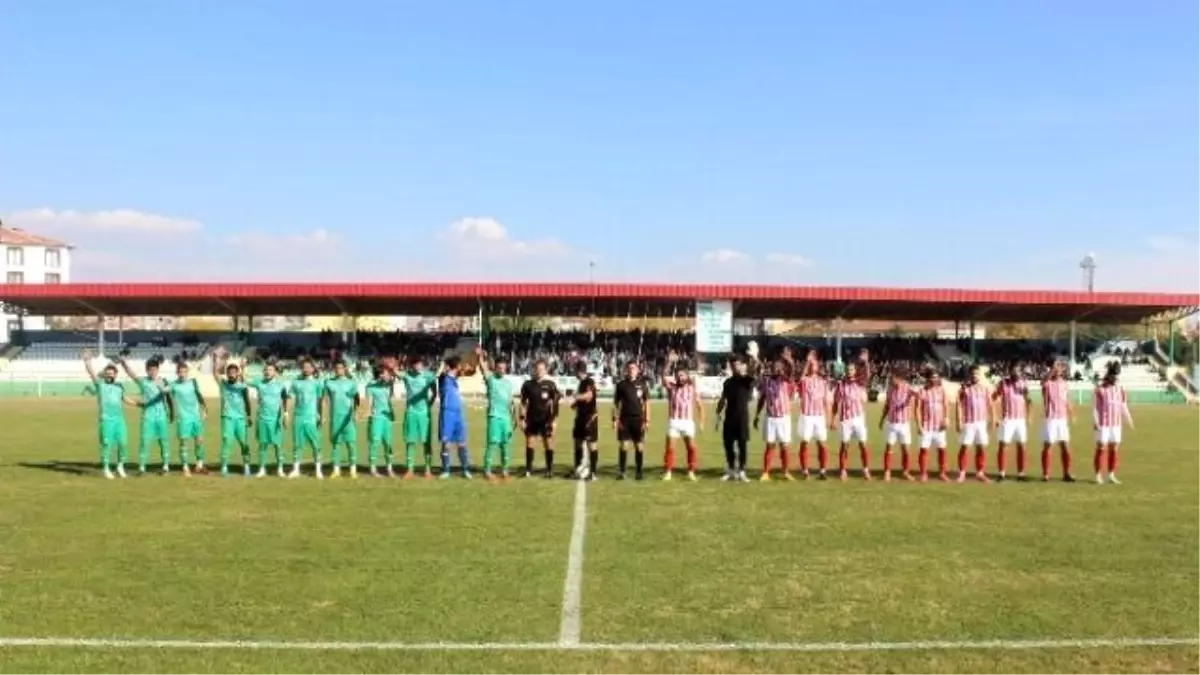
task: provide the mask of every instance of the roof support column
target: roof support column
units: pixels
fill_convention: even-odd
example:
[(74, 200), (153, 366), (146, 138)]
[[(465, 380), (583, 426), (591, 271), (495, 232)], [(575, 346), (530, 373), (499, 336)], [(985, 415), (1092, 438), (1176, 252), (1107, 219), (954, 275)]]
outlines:
[(124, 316), (118, 316), (118, 329), (117, 342), (118, 346), (124, 346), (123, 326), (123, 322)]
[(349, 344), (349, 336), (347, 328), (347, 323), (349, 319), (349, 314), (343, 311), (341, 324), (342, 328), (341, 335), (341, 339), (344, 344)]
[(490, 329), (491, 309), (488, 303), (480, 300), (478, 309), (479, 331), (479, 346), (486, 350), (490, 336)]
[(1168, 357), (1168, 369), (1172, 368), (1176, 363), (1176, 322), (1173, 318), (1169, 323), (1168, 330), (1168, 349), (1167, 353)]
[(254, 346), (254, 315), (250, 313), (247, 317), (247, 346)]
[(977, 363), (977, 351), (976, 334), (975, 321), (970, 321), (968, 326), (969, 334), (969, 353), (970, 359), (973, 365)]
[(357, 321), (358, 317), (357, 315), (351, 315), (350, 319), (351, 323), (351, 345), (354, 350), (357, 351), (358, 337)]
[(98, 325), (98, 355), (105, 358), (105, 318), (103, 314), (97, 315)]
[(1073, 319), (1069, 324), (1069, 362), (1067, 372), (1068, 379), (1073, 378), (1077, 362), (1077, 322)]
[(834, 320), (835, 332), (835, 345), (836, 363), (840, 366), (843, 362), (843, 321), (840, 316)]

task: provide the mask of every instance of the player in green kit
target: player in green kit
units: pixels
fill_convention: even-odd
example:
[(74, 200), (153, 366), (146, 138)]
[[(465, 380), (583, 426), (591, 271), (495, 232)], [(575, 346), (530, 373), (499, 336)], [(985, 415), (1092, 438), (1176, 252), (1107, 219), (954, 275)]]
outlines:
[(170, 400), (166, 393), (166, 382), (159, 377), (159, 362), (157, 358), (151, 358), (145, 362), (146, 374), (143, 378), (136, 375), (126, 359), (119, 357), (117, 361), (130, 379), (134, 381), (140, 393), (142, 413), (140, 427), (138, 451), (138, 473), (143, 476), (147, 469), (151, 443), (158, 443), (161, 462), (161, 474), (166, 475), (169, 471), (169, 438)]
[(287, 386), (278, 376), (277, 366), (273, 363), (267, 363), (264, 367), (264, 375), (263, 379), (250, 385), (257, 395), (258, 404), (255, 419), (255, 436), (258, 453), (258, 467), (257, 477), (265, 477), (269, 449), (273, 448), (277, 474), (280, 478), (285, 476), (283, 451), (283, 441), (284, 431), (288, 425), (288, 416), (287, 405), (289, 397)]
[(301, 466), (305, 445), (309, 448), (313, 458), (316, 479), (323, 478), (322, 465), (322, 443), (319, 433), (321, 421), (320, 409), (324, 383), (323, 379), (318, 376), (314, 363), (307, 356), (300, 359), (301, 376), (291, 382), (289, 390), (293, 403), (292, 435), (293, 447), (293, 468), (287, 477), (296, 478), (301, 475)]
[(422, 445), (424, 452), (424, 478), (432, 479), (433, 448), (432, 441), (431, 408), (437, 397), (436, 376), (425, 369), (424, 361), (419, 357), (414, 357), (407, 372), (402, 377), (405, 393), (405, 409), (403, 425), (403, 433), (405, 448), (406, 480), (414, 477), (414, 450), (416, 445)]
[(346, 363), (335, 355), (333, 369), (334, 377), (326, 380), (324, 386), (324, 398), (328, 409), (329, 429), (331, 446), (332, 479), (341, 476), (341, 454), (344, 447), (347, 451), (349, 462), (349, 473), (351, 478), (357, 478), (357, 461), (358, 457), (355, 413), (360, 403), (358, 384), (348, 373)]
[(394, 375), (391, 369), (384, 365), (376, 365), (374, 372), (374, 380), (366, 386), (366, 410), (368, 442), (368, 459), (371, 476), (380, 476), (377, 469), (378, 449), (383, 448), (387, 476), (394, 477), (394, 458), (393, 425), (395, 414), (392, 401), (394, 394)]
[(100, 460), (104, 477), (108, 479), (114, 479), (114, 473), (111, 467), (111, 454), (114, 444), (117, 450), (117, 460), (115, 475), (122, 478), (126, 477), (124, 465), (128, 459), (128, 436), (122, 405), (139, 405), (126, 395), (123, 385), (116, 381), (117, 367), (108, 363), (100, 376), (96, 375), (92, 362), (93, 354), (89, 351), (84, 351), (83, 358), (86, 371), (96, 389), (98, 408), (98, 432)]
[(497, 361), (493, 368), (489, 368), (485, 352), (480, 348), (477, 352), (478, 362), (483, 374), (487, 393), (487, 412), (486, 435), (483, 463), (484, 476), (489, 481), (494, 480), (492, 469), (492, 454), (494, 449), (499, 450), (501, 467), (501, 479), (508, 480), (510, 476), (510, 451), (509, 447), (515, 428), (515, 421), (518, 416), (515, 412), (514, 392), (512, 382), (507, 379), (507, 363), (502, 359)]
[(204, 473), (203, 419), (206, 419), (206, 406), (197, 381), (189, 376), (189, 365), (184, 361), (179, 361), (176, 367), (177, 378), (167, 384), (167, 393), (170, 398), (170, 407), (178, 441), (183, 474), (189, 475), (189, 457), (187, 447), (189, 441), (193, 443), (195, 454), (195, 468), (198, 473)]
[(244, 381), (240, 367), (232, 362), (226, 365), (225, 353), (223, 349), (217, 354), (217, 362), (226, 375), (219, 382), (221, 401), (221, 441), (220, 454), (221, 476), (228, 477), (229, 473), (228, 468), (231, 450), (235, 443), (240, 447), (243, 465), (243, 474), (250, 476), (250, 447), (248, 441), (248, 429), (251, 423), (250, 417), (251, 407), (249, 389)]

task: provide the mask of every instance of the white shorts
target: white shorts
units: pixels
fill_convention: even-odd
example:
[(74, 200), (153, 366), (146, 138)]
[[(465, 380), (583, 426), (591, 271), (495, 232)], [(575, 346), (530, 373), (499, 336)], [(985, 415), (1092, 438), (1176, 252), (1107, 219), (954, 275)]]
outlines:
[(989, 444), (989, 439), (987, 423), (982, 421), (963, 424), (960, 439), (961, 446), (985, 446)]
[(906, 423), (887, 423), (886, 428), (886, 443), (889, 445), (899, 444), (905, 446), (911, 445), (912, 439), (911, 426)]
[(822, 442), (827, 441), (827, 422), (825, 416), (802, 416), (800, 419), (801, 426), (800, 435), (801, 440), (807, 442), (815, 440)]
[(789, 443), (791, 439), (792, 433), (791, 424), (792, 422), (790, 417), (768, 417), (763, 428), (763, 435), (766, 443)]
[(1102, 426), (1097, 429), (1095, 435), (1097, 443), (1106, 445), (1111, 444), (1120, 444), (1122, 439), (1122, 426)]
[(855, 440), (865, 443), (867, 440), (867, 430), (864, 418), (862, 416), (847, 420), (841, 421), (841, 442), (846, 443)]
[(947, 435), (945, 431), (938, 431), (922, 431), (920, 439), (920, 448), (927, 449), (935, 447), (944, 450), (947, 446)]
[(1070, 433), (1068, 423), (1066, 419), (1050, 419), (1045, 422), (1043, 429), (1043, 441), (1047, 443), (1064, 443), (1070, 441)]
[(694, 438), (696, 429), (694, 420), (672, 419), (668, 422), (667, 436), (672, 439), (681, 437), (686, 438)]
[(1006, 419), (1001, 422), (1000, 437), (1000, 441), (1004, 443), (1017, 443), (1024, 444), (1028, 441), (1027, 425), (1025, 420), (1013, 419)]

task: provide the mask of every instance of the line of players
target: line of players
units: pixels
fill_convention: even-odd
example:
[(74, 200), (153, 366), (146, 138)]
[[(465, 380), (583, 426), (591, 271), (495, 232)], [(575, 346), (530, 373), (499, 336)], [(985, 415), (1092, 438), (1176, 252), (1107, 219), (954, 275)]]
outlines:
[[(273, 449), (277, 476), (299, 477), (304, 450), (311, 452), (317, 478), (323, 478), (321, 423), (327, 420), (332, 477), (340, 476), (344, 449), (352, 478), (357, 475), (358, 451), (356, 421), (367, 421), (370, 474), (396, 476), (393, 439), (395, 362), (380, 363), (363, 396), (343, 363), (335, 362), (332, 377), (319, 378), (312, 361), (301, 361), (301, 377), (286, 384), (269, 363), (261, 380), (248, 384), (240, 368), (217, 353), (220, 391), (221, 473), (228, 476), (231, 450), (241, 449), (243, 472), (251, 476), (249, 429), (255, 428), (259, 476), (266, 476), (268, 455)], [(770, 480), (776, 455), (781, 461), (782, 477), (790, 481), (791, 403), (800, 401), (799, 466), (801, 477), (810, 477), (809, 444), (818, 446), (818, 478), (828, 476), (827, 430), (841, 428), (837, 473), (845, 481), (850, 445), (858, 445), (863, 478), (872, 478), (865, 409), (866, 381), (851, 363), (843, 379), (829, 380), (819, 373), (814, 354), (798, 369), (788, 359), (775, 362), (766, 377), (749, 374), (746, 360), (736, 358), (717, 405), (717, 427), (721, 429), (726, 453), (725, 480), (746, 481), (749, 404), (753, 390), (759, 394), (752, 425), (761, 430), (765, 443), (761, 480)], [(1000, 480), (1006, 478), (1008, 445), (1016, 446), (1018, 479), (1024, 479), (1029, 389), (1015, 370), (992, 392), (973, 369), (954, 403), (949, 401), (938, 375), (931, 368), (922, 387), (911, 386), (902, 372), (892, 375), (878, 427), (886, 432), (882, 479), (892, 480), (893, 445), (901, 451), (901, 477), (911, 481), (911, 420), (915, 414), (920, 432), (917, 480), (927, 481), (929, 451), (937, 448), (938, 478), (947, 482), (947, 434), (951, 411), (960, 439), (957, 481), (966, 480), (968, 450), (975, 448), (974, 476), (983, 483), (990, 427), (1000, 430), (997, 460)], [(127, 397), (112, 363), (98, 377), (87, 354), (84, 363), (97, 388), (101, 463), (106, 477), (125, 476), (128, 438), (121, 405), (142, 407), (137, 469), (145, 473), (151, 444), (158, 442), (163, 473), (169, 472), (169, 424), (174, 423), (183, 473), (206, 472), (202, 430), (208, 409), (185, 363), (177, 365), (177, 378), (169, 383), (159, 376), (159, 363), (148, 362), (145, 376), (138, 377), (124, 360), (118, 362), (139, 388), (141, 402)], [(510, 446), (519, 420), (525, 437), (525, 477), (533, 476), (536, 444), (543, 448), (546, 477), (553, 477), (554, 446), (561, 395), (541, 362), (515, 398), (503, 361), (491, 365), (482, 350), (477, 352), (487, 388), (487, 421), (483, 468), (487, 479), (510, 477)], [(450, 456), (457, 451), (461, 474), (470, 478), (464, 409), (457, 385), (458, 360), (451, 357), (433, 374), (417, 359), (400, 377), (406, 396), (403, 424), (405, 478), (415, 476), (415, 448), (424, 449), (424, 477), (432, 478), (432, 407), (439, 401), (438, 437), (441, 447), (441, 478), (451, 478)], [(618, 479), (626, 478), (630, 450), (635, 458), (634, 479), (644, 479), (645, 434), (650, 422), (650, 391), (633, 363), (615, 387), (611, 422), (619, 444)], [(689, 375), (683, 370), (660, 378), (669, 403), (663, 479), (671, 480), (675, 466), (675, 441), (683, 440), (688, 478), (695, 481), (698, 458), (696, 436), (704, 424), (704, 407)], [(1132, 423), (1123, 391), (1116, 383), (1119, 367), (1111, 368), (1095, 391), (1096, 480), (1115, 482), (1122, 419)], [(574, 477), (595, 479), (599, 422), (596, 382), (580, 367), (578, 388), (569, 406), (573, 409)], [(1042, 383), (1046, 422), (1043, 432), (1042, 479), (1049, 480), (1051, 446), (1059, 444), (1064, 480), (1073, 481), (1070, 470), (1068, 386), (1062, 364), (1055, 364), (1052, 376)], [(292, 431), (292, 468), (285, 471), (284, 430)], [(492, 473), (494, 451), (500, 455), (500, 473)], [(189, 467), (188, 442), (196, 454), (194, 469)], [(251, 403), (250, 388), (257, 392), (257, 413)], [(114, 446), (118, 462), (110, 462)]]
[[(998, 430), (996, 466), (999, 481), (1007, 478), (1009, 447), (1016, 451), (1017, 480), (1026, 480), (1026, 445), (1028, 438), (1029, 386), (1015, 366), (993, 391), (982, 379), (980, 368), (976, 365), (952, 402), (936, 370), (929, 367), (921, 374), (925, 384), (914, 386), (902, 370), (891, 374), (877, 427), (886, 434), (883, 452), (883, 481), (892, 480), (894, 447), (900, 449), (900, 478), (925, 482), (932, 475), (928, 467), (930, 451), (937, 449), (937, 479), (950, 482), (947, 433), (951, 418), (960, 440), (957, 457), (957, 483), (967, 480), (969, 452), (974, 449), (973, 476), (979, 482), (990, 482), (986, 467), (991, 428)], [(781, 458), (783, 479), (793, 479), (789, 469), (790, 409), (793, 398), (800, 400), (798, 461), (802, 478), (810, 476), (809, 445), (815, 443), (818, 451), (817, 477), (826, 478), (828, 467), (827, 430), (841, 429), (837, 471), (842, 481), (848, 478), (847, 458), (850, 446), (858, 446), (863, 479), (873, 478), (865, 412), (866, 388), (854, 364), (849, 364), (844, 378), (831, 382), (818, 373), (816, 362), (809, 360), (798, 379), (789, 378), (785, 361), (775, 362), (773, 373), (762, 379), (754, 425), (758, 428), (765, 408), (767, 416), (762, 429), (765, 446), (761, 480), (770, 480), (776, 452)], [(1097, 482), (1119, 483), (1116, 473), (1123, 421), (1133, 426), (1124, 390), (1118, 386), (1119, 364), (1112, 364), (1094, 393), (1093, 425), (1096, 432), (1094, 462)], [(1050, 376), (1042, 382), (1044, 417), (1041, 479), (1050, 480), (1052, 447), (1058, 445), (1064, 480), (1072, 483), (1070, 440), (1071, 407), (1065, 365), (1055, 362)], [(912, 472), (912, 422), (915, 418), (919, 434), (916, 476)], [(744, 464), (730, 467), (732, 477), (745, 480)]]

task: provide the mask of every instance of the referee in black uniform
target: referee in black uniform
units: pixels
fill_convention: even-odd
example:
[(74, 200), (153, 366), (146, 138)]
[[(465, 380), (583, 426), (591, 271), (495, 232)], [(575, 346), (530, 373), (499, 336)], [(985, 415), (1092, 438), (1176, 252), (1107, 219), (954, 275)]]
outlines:
[(526, 462), (525, 477), (532, 477), (535, 452), (534, 445), (536, 439), (541, 439), (545, 458), (545, 478), (552, 478), (554, 458), (553, 439), (559, 408), (559, 392), (553, 380), (546, 375), (547, 366), (544, 360), (540, 359), (535, 362), (533, 377), (523, 384), (520, 391), (521, 413), (526, 441)]
[(748, 365), (744, 357), (736, 356), (732, 360), (733, 374), (725, 380), (716, 410), (718, 420), (720, 420), (727, 470), (722, 480), (727, 481), (731, 480), (748, 481), (746, 473), (750, 421), (749, 406), (755, 384), (755, 378), (748, 373)]
[(649, 422), (649, 390), (645, 383), (639, 376), (639, 367), (635, 362), (631, 362), (626, 365), (625, 377), (616, 385), (614, 393), (613, 424), (619, 444), (619, 467), (618, 480), (625, 480), (628, 457), (628, 448), (631, 444), (635, 451), (635, 480), (643, 480), (644, 446), (645, 432)]
[(598, 419), (596, 395), (597, 391), (595, 380), (588, 374), (586, 362), (580, 361), (576, 366), (576, 375), (578, 383), (571, 407), (576, 411), (573, 425), (574, 457), (574, 467), (577, 476), (583, 463), (585, 449), (588, 453), (588, 480), (595, 480), (598, 461)]

